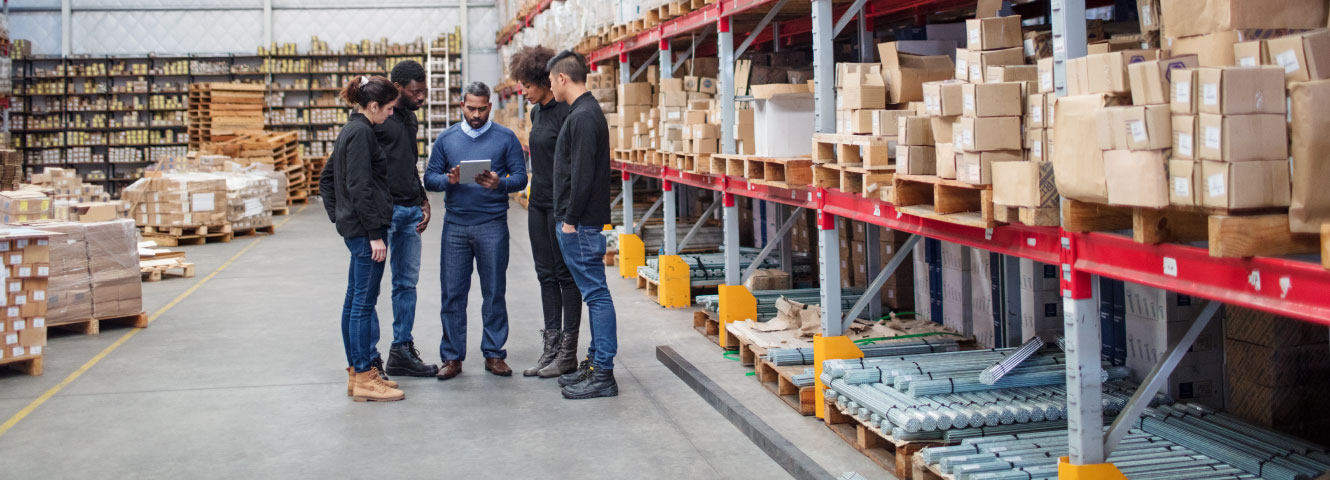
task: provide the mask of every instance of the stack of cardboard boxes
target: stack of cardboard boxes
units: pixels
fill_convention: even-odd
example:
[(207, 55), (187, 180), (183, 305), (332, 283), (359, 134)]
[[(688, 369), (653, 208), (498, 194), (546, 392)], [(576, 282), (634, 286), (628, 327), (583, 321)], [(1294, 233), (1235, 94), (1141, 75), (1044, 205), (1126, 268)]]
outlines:
[(22, 179), (22, 164), (23, 162), (21, 153), (14, 149), (0, 148), (0, 190), (17, 190)]
[[(909, 235), (902, 232), (883, 228), (878, 226), (846, 219), (838, 219), (841, 283), (842, 287), (867, 287), (872, 280), (867, 269), (869, 248), (877, 249), (878, 258), (883, 266), (898, 251)], [(892, 276), (888, 278), (880, 293), (882, 304), (893, 311), (911, 311), (914, 306), (914, 281), (913, 264), (903, 262)], [(878, 244), (868, 243), (868, 232), (870, 228), (878, 229)], [(808, 248), (816, 252), (816, 239), (814, 235)]]
[(1326, 326), (1237, 307), (1226, 307), (1227, 316), (1223, 331), (1223, 348), (1227, 358), (1230, 393), (1228, 407), (1232, 413), (1252, 422), (1324, 443), (1330, 442), (1330, 412), (1323, 408), (1330, 393), (1330, 348)]
[(620, 123), (618, 144), (621, 149), (652, 148), (651, 122), (650, 114), (654, 100), (654, 85), (647, 82), (634, 82), (630, 83), (619, 84), (617, 88), (617, 111)]
[(837, 133), (846, 134), (873, 134), (873, 122), (875, 113), (887, 108), (886, 97), (886, 88), (879, 63), (837, 63), (836, 68), (836, 101)]
[(126, 218), (112, 221), (86, 224), (85, 237), (87, 244), (91, 285), (93, 315), (97, 318), (111, 318), (138, 314), (143, 312), (142, 301), (141, 278), (137, 245), (138, 232), (133, 221)]
[[(1163, 357), (1169, 347), (1177, 343), (1198, 316), (1207, 302), (1200, 299), (1155, 288), (1129, 283), (1124, 283), (1125, 363), (1132, 372), (1133, 380), (1141, 381)], [(1225, 355), (1223, 338), (1224, 320), (1222, 312), (1212, 318), (1173, 372), (1164, 391), (1179, 401), (1196, 402), (1215, 408), (1225, 408)]]
[(34, 190), (0, 191), (0, 223), (10, 224), (29, 221), (51, 219), (53, 206), (51, 199), (39, 191)]
[(41, 358), (46, 342), (46, 297), (52, 252), (50, 242), (53, 233), (20, 226), (0, 226), (0, 258), (4, 259), (6, 294), (0, 297), (4, 299), (4, 316), (0, 320), (0, 361), (14, 359)]
[(272, 211), (273, 207), (272, 196), (279, 188), (277, 180), (262, 174), (252, 173), (227, 172), (216, 174), (224, 178), (226, 186), (226, 219), (235, 231), (245, 230), (272, 225)]
[(1190, 0), (1164, 1), (1150, 2), (1159, 13), (1164, 40), (1162, 46), (1171, 49), (1173, 55), (1197, 54), (1201, 66), (1230, 66), (1239, 64), (1235, 61), (1235, 46), (1243, 42), (1283, 36), (1298, 30), (1322, 28), (1326, 25), (1327, 3), (1317, 0), (1277, 0), (1269, 2), (1253, 2), (1245, 0)]
[(608, 114), (617, 112), (617, 91), (616, 86), (618, 82), (617, 70), (612, 67), (606, 67), (602, 66), (598, 71), (587, 74), (586, 86), (595, 99), (600, 103), (603, 112)]
[(681, 153), (710, 154), (719, 152), (720, 127), (718, 122), (712, 122), (713, 112), (718, 111), (713, 97), (716, 92), (717, 84), (715, 78), (687, 76), (681, 78), (660, 79), (657, 113), (660, 120), (655, 133), (660, 134), (656, 145), (661, 151)]
[(1054, 342), (1063, 332), (1062, 297), (1060, 287), (1060, 270), (1057, 265), (1045, 264), (1027, 259), (1020, 259), (1020, 284), (1021, 340), (1027, 340), (1036, 336), (1047, 342)]
[(122, 199), (139, 226), (170, 227), (219, 226), (226, 223), (228, 211), (226, 179), (218, 175), (209, 173), (164, 173), (156, 177), (141, 179), (123, 190)]
[(51, 242), (51, 257), (49, 285), (47, 293), (47, 324), (53, 326), (85, 321), (93, 317), (90, 263), (87, 247), (86, 233), (87, 225), (82, 223), (57, 221), (34, 224), (34, 228), (62, 234), (53, 238)]

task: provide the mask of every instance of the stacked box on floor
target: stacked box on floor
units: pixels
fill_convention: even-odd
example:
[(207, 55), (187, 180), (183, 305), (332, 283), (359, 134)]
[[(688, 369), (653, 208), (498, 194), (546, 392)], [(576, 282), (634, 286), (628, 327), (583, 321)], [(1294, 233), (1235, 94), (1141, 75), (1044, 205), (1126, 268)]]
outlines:
[(123, 190), (122, 197), (139, 226), (172, 227), (215, 226), (225, 224), (227, 211), (226, 181), (222, 176), (206, 173), (165, 173), (158, 177), (140, 180)]
[(4, 260), (5, 286), (6, 295), (0, 296), (4, 301), (5, 316), (0, 320), (3, 330), (0, 334), (0, 359), (41, 356), (46, 342), (46, 321), (47, 307), (46, 296), (51, 258), (50, 239), (53, 233), (26, 227), (6, 226), (0, 228), (0, 254)]
[(0, 223), (15, 223), (48, 219), (52, 217), (53, 208), (51, 199), (39, 191), (29, 190), (0, 192)]
[(91, 285), (90, 259), (88, 253), (86, 237), (87, 224), (72, 222), (43, 222), (32, 226), (43, 230), (63, 234), (51, 239), (51, 265), (47, 301), (47, 323), (53, 326), (93, 319), (93, 309)]
[(141, 279), (137, 246), (138, 233), (132, 220), (123, 219), (113, 221), (87, 224), (86, 235), (90, 271), (92, 279), (93, 316), (103, 318), (134, 315), (142, 312), (142, 300)]
[(0, 148), (0, 190), (17, 190), (22, 179), (22, 155), (16, 150), (5, 148)]
[(271, 212), (274, 205), (271, 199), (272, 193), (278, 188), (277, 181), (262, 174), (242, 173), (219, 173), (225, 180), (227, 191), (227, 220), (235, 230), (242, 230), (268, 226), (272, 224)]

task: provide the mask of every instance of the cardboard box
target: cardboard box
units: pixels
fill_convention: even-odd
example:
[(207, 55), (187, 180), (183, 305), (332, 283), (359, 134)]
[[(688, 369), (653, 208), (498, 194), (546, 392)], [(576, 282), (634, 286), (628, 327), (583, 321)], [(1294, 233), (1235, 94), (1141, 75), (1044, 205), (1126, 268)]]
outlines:
[(974, 117), (1019, 116), (1023, 113), (1022, 83), (993, 83), (991, 84), (965, 84), (962, 89), (963, 109), (963, 115)]
[(1323, 343), (1295, 346), (1275, 347), (1253, 344), (1234, 339), (1225, 339), (1223, 349), (1229, 362), (1247, 367), (1238, 369), (1230, 369), (1230, 375), (1237, 381), (1244, 381), (1267, 386), (1282, 387), (1308, 383), (1320, 379), (1330, 378), (1330, 347)]
[(1330, 78), (1330, 30), (1323, 29), (1310, 32), (1267, 40), (1268, 58), (1272, 63), (1283, 68), (1286, 79), (1289, 83)]
[(756, 155), (770, 157), (790, 157), (810, 155), (812, 150), (812, 144), (810, 140), (815, 132), (814, 100), (811, 94), (800, 93), (774, 96), (768, 99), (755, 101), (755, 133), (754, 142)]
[(1118, 99), (1104, 94), (1059, 97), (1056, 101), (1054, 113), (1058, 127), (1054, 131), (1051, 154), (1058, 190), (1062, 196), (1091, 203), (1107, 203), (1107, 195), (1101, 150), (1098, 145), (1095, 119), (1097, 111), (1107, 106), (1115, 105)]
[(1253, 309), (1231, 306), (1225, 306), (1225, 337), (1253, 344), (1280, 348), (1290, 346), (1317, 344), (1324, 344), (1327, 339), (1327, 326), (1308, 322)]
[(1177, 114), (1193, 114), (1198, 113), (1196, 100), (1198, 88), (1197, 84), (1196, 69), (1184, 68), (1172, 71), (1170, 88), (1171, 92), (1171, 110)]
[(923, 100), (922, 84), (926, 82), (951, 78), (954, 65), (947, 53), (955, 47), (955, 43), (943, 41), (900, 41), (879, 44), (878, 48), (882, 63), (883, 75), (888, 91), (888, 102), (894, 104)]
[(933, 132), (931, 127), (932, 123), (929, 117), (915, 116), (902, 118), (898, 123), (897, 140), (898, 144), (923, 146), (934, 144)]
[(1325, 161), (1330, 148), (1330, 117), (1325, 114), (1330, 108), (1330, 79), (1309, 82), (1295, 83), (1290, 86), (1290, 123), (1292, 170), (1295, 174), (1292, 179), (1292, 197), (1290, 211), (1290, 227), (1293, 232), (1319, 234), (1321, 224), (1330, 223), (1330, 189), (1325, 188), (1325, 179), (1330, 177), (1330, 163)]
[(633, 82), (635, 83), (618, 84), (617, 97), (620, 105), (652, 105), (652, 84), (644, 82)]
[(1090, 74), (1088, 61), (1088, 57), (1081, 57), (1067, 60), (1065, 65), (1066, 73), (1066, 78), (1065, 80), (1067, 95), (1071, 96), (1086, 95), (1091, 93), (1089, 79)]
[(1174, 70), (1182, 68), (1195, 68), (1199, 66), (1198, 59), (1195, 55), (1187, 55), (1165, 59), (1144, 61), (1128, 65), (1128, 74), (1133, 104), (1138, 105), (1167, 104), (1171, 102), (1170, 79)]
[(960, 115), (963, 111), (963, 82), (955, 80), (948, 80), (923, 83), (922, 89), (925, 107), (925, 112), (929, 115), (946, 117)]
[(1152, 32), (1160, 30), (1162, 24), (1160, 21), (1160, 13), (1159, 4), (1160, 0), (1137, 0), (1139, 26), (1142, 32)]
[(974, 152), (1004, 150), (1020, 150), (1022, 147), (1020, 117), (984, 117), (980, 118), (966, 117), (961, 117), (960, 124), (962, 142), (960, 150), (968, 152)]
[(1109, 107), (1113, 121), (1112, 133), (1115, 137), (1114, 148), (1132, 150), (1158, 150), (1171, 148), (1173, 142), (1172, 133), (1172, 117), (1169, 105), (1147, 105), (1141, 106)]
[(987, 70), (992, 66), (1023, 65), (1025, 60), (1022, 47), (1014, 47), (1005, 49), (986, 51), (968, 51), (968, 72), (967, 77), (971, 82), (980, 83), (984, 81)]
[(1063, 304), (1061, 294), (1057, 289), (1041, 291), (1031, 290), (1022, 288), (1020, 292), (1021, 298), (1020, 308), (1021, 316), (1021, 338), (1028, 339), (1037, 336), (1047, 341), (1056, 341), (1056, 338), (1062, 336), (1063, 330)]
[(1159, 150), (1133, 151), (1127, 150), (1108, 150), (1103, 154), (1107, 188), (1108, 203), (1114, 205), (1153, 208), (1162, 208), (1170, 205), (1170, 192), (1168, 187), (1167, 158), (1165, 151)]
[(991, 66), (987, 68), (983, 83), (1017, 82), (1028, 85), (1031, 91), (1037, 90), (1038, 74), (1038, 67), (1035, 65), (1003, 65), (1001, 66)]
[(856, 85), (837, 89), (836, 104), (838, 110), (881, 109), (886, 108), (886, 87), (881, 85)]
[(1232, 209), (1276, 207), (1288, 206), (1290, 202), (1290, 188), (1289, 165), (1287, 160), (1232, 162), (1203, 161), (1201, 166), (1205, 187), (1202, 196), (1203, 206)]
[(1028, 156), (1028, 160), (1038, 162), (1045, 162), (1048, 157), (1048, 142), (1047, 138), (1049, 130), (1043, 129), (1028, 130), (1025, 137), (1026, 141), (1026, 148)]
[(1187, 160), (1196, 159), (1198, 150), (1197, 119), (1197, 115), (1172, 115), (1172, 153), (1175, 158)]
[(1234, 54), (1234, 65), (1242, 67), (1252, 67), (1271, 64), (1266, 41), (1261, 39), (1254, 40), (1238, 43), (1233, 46)]
[(1198, 116), (1199, 149), (1197, 157), (1206, 160), (1237, 162), (1255, 160), (1288, 160), (1287, 124), (1283, 115), (1268, 114), (1258, 115), (1220, 115), (1203, 113)]
[(1283, 71), (1277, 66), (1252, 67), (1201, 68), (1197, 70), (1196, 79), (1199, 90), (1197, 94), (1199, 112), (1232, 115), (1265, 113), (1282, 114), (1286, 112), (1286, 105), (1284, 92)]
[(1167, 35), (1175, 38), (1241, 29), (1264, 29), (1285, 28), (1310, 29), (1324, 26), (1327, 18), (1326, 2), (1316, 0), (1275, 0), (1255, 2), (1248, 0), (1171, 0), (1161, 2), (1161, 12)]
[(970, 51), (968, 49), (958, 48), (955, 53), (955, 60), (953, 77), (957, 81), (964, 82), (968, 82), (969, 80)]
[(1045, 122), (1046, 100), (1049, 96), (1042, 93), (1033, 93), (1027, 97), (1025, 110), (1027, 114), (1026, 127), (1032, 129), (1041, 128), (1045, 128)]
[(906, 110), (873, 110), (871, 113), (871, 134), (875, 136), (887, 136), (896, 135), (898, 131), (901, 119), (911, 116), (913, 112)]
[(935, 143), (936, 165), (936, 172), (939, 177), (949, 179), (955, 179), (957, 175), (956, 166), (956, 158), (957, 154), (952, 143)]
[(1021, 17), (1016, 15), (1001, 17), (972, 19), (966, 20), (967, 40), (967, 48), (971, 50), (995, 50), (1022, 46), (1022, 38)]
[(960, 117), (929, 117), (932, 132), (935, 145), (939, 143), (954, 143), (955, 139), (955, 125)]
[(1055, 91), (1054, 72), (1054, 58), (1042, 58), (1037, 62), (1038, 80), (1038, 91), (1041, 93), (1051, 93)]
[(873, 132), (874, 119), (874, 115), (884, 110), (837, 110), (837, 132), (844, 134), (869, 134)]
[(897, 173), (915, 175), (937, 175), (937, 155), (933, 146), (912, 146), (897, 143), (896, 151)]
[(1201, 205), (1199, 184), (1201, 186), (1201, 166), (1199, 161), (1180, 159), (1170, 159), (1168, 165), (1169, 204), (1177, 206), (1197, 206)]
[(1127, 50), (1109, 53), (1090, 55), (1086, 56), (1089, 93), (1108, 93), (1121, 94), (1130, 92), (1130, 83), (1128, 77), (1127, 68), (1128, 64), (1158, 59), (1158, 52), (1154, 50)]
[(994, 203), (1006, 206), (1035, 208), (1048, 207), (1056, 204), (1057, 194), (1053, 179), (1052, 164), (1045, 162), (1017, 161), (999, 161), (990, 164), (992, 178)]
[(957, 158), (957, 171), (956, 180), (974, 185), (987, 185), (992, 184), (991, 164), (995, 163), (1023, 161), (1023, 155), (1021, 150), (1007, 150), (976, 152), (965, 152)]
[(659, 93), (659, 107), (671, 107), (683, 109), (688, 106), (688, 96), (689, 92), (681, 91), (665, 91)]

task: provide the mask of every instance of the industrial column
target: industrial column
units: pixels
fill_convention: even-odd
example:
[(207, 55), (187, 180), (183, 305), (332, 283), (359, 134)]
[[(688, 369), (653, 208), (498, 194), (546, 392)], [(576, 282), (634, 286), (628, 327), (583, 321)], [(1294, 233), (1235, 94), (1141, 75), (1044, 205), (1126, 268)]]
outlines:
[[(722, 115), (722, 151), (726, 154), (735, 154), (735, 139), (733, 133), (735, 117), (734, 92), (734, 60), (733, 56), (734, 46), (730, 22), (730, 18), (721, 11), (717, 29), (718, 33), (719, 81), (720, 100)], [(723, 229), (725, 252), (725, 284), (731, 286), (738, 286), (742, 284), (740, 264), (739, 229), (739, 212), (735, 197), (730, 193), (722, 193), (723, 217)]]
[[(622, 180), (623, 184), (622, 188), (623, 198), (622, 202), (623, 220), (623, 228), (621, 233), (628, 234), (634, 233), (633, 222), (634, 218), (633, 205), (633, 196), (632, 183), (634, 179), (630, 173), (624, 171), (622, 175)], [(622, 42), (618, 45), (620, 50), (619, 57), (619, 83), (624, 84), (630, 83), (630, 74), (629, 70), (631, 66), (629, 62), (628, 54), (624, 52)]]
[[(664, 198), (664, 255), (677, 255), (677, 199), (673, 189), (672, 181), (662, 179), (662, 194)], [(659, 74), (661, 80), (673, 78), (673, 58), (670, 39), (662, 37), (659, 42)]]

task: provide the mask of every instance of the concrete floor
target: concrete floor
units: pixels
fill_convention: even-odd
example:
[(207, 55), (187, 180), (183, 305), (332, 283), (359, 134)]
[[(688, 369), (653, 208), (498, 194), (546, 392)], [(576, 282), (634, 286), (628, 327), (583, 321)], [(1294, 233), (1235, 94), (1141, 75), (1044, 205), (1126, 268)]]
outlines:
[[(870, 478), (892, 478), (810, 417), (800, 416), (744, 373), (749, 370), (722, 357), (719, 349), (691, 328), (692, 310), (664, 310), (635, 290), (633, 282), (613, 276), (610, 281), (619, 315), (618, 398), (576, 402), (563, 400), (553, 380), (493, 377), (479, 360), (480, 324), (473, 317), (464, 375), (449, 381), (399, 378), (408, 399), (388, 404), (353, 403), (344, 395), (344, 360), (338, 323), (345, 286), (346, 251), (317, 201), (282, 221), (276, 236), (183, 248), (199, 270), (196, 278), (144, 284), (144, 310), (157, 317), (150, 327), (125, 340), (129, 328), (105, 327), (99, 337), (54, 332), (48, 346), (44, 377), (27, 377), (4, 369), (0, 374), (0, 420), (22, 419), (0, 435), (0, 475), (30, 478), (343, 478), (378, 473), (405, 478), (789, 478), (783, 470), (655, 359), (655, 345), (672, 346), (830, 472), (856, 471)], [(514, 205), (509, 216), (512, 243), (508, 291), (510, 365), (519, 371), (539, 355), (540, 302), (526, 234), (526, 210)], [(437, 362), (440, 223), (437, 219), (426, 233), (415, 338), (427, 361)], [(385, 350), (391, 338), (387, 277), (379, 305)], [(480, 289), (473, 286), (470, 314), (479, 316)]]

